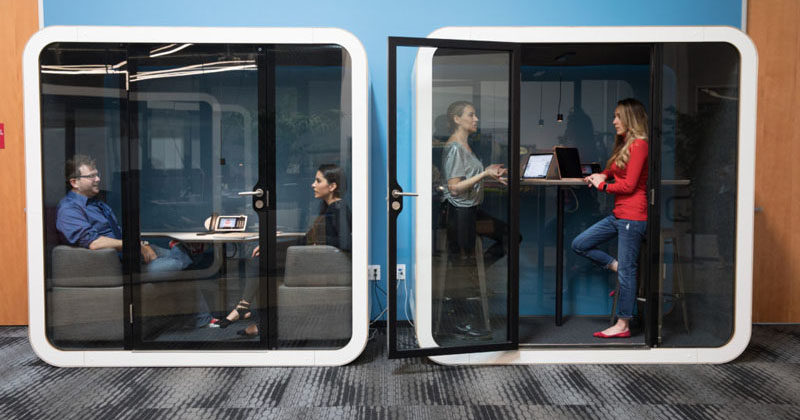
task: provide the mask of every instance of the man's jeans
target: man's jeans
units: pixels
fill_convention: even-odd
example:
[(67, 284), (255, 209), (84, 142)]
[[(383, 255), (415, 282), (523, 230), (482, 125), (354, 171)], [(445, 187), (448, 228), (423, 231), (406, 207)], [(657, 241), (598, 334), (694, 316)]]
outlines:
[(610, 215), (596, 223), (577, 236), (572, 243), (572, 248), (574, 252), (589, 259), (596, 264), (604, 268), (608, 269), (615, 259), (596, 246), (617, 236), (618, 246), (618, 264), (617, 273), (620, 286), (618, 300), (618, 306), (617, 317), (625, 319), (631, 318), (635, 301), (635, 293), (637, 285), (637, 277), (638, 257), (641, 243), (645, 236), (647, 222), (619, 219), (614, 216)]
[[(194, 261), (181, 245), (175, 245), (171, 249), (167, 249), (154, 245), (150, 245), (156, 254), (158, 258), (142, 266), (144, 272), (157, 272), (180, 271), (185, 269), (191, 265)], [(197, 312), (194, 317), (194, 326), (198, 328), (208, 325), (213, 318), (207, 303), (199, 288), (195, 288), (195, 305)]]
[(155, 245), (150, 245), (153, 250), (156, 254), (158, 258), (142, 266), (143, 272), (156, 272), (179, 271), (183, 270), (192, 264), (193, 260), (184, 250), (182, 246), (176, 245), (170, 249), (166, 249)]

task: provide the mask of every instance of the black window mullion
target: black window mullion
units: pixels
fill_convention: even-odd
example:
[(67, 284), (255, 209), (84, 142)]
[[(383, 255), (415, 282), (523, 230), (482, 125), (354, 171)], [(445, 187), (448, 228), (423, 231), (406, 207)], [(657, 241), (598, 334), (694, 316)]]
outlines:
[[(124, 225), (128, 224), (126, 218), (130, 210), (131, 199), (128, 195), (127, 172), (130, 166), (130, 153), (129, 148), (131, 132), (130, 105), (130, 93), (128, 89), (128, 73), (123, 73), (123, 77), (118, 78), (118, 86), (120, 93), (119, 101), (120, 135), (119, 142), (121, 173), (121, 182), (120, 186), (122, 203), (121, 218)], [(134, 349), (134, 327), (131, 308), (134, 303), (130, 271), (126, 269), (123, 261), (123, 305), (124, 335), (124, 349), (129, 350)], [(127, 54), (124, 59), (128, 60)]]
[(661, 184), (661, 159), (663, 91), (663, 44), (653, 44), (651, 52), (650, 109), (650, 120), (648, 172), (648, 215), (646, 249), (639, 252), (646, 252), (646, 265), (644, 269), (644, 291), (646, 298), (644, 313), (644, 322), (645, 344), (651, 347), (659, 345), (658, 314), (663, 303), (659, 301), (659, 293), (660, 261), (661, 257), (660, 252)]
[(259, 226), (260, 244), (266, 246), (266, 252), (261, 252), (259, 273), (261, 281), (259, 289), (262, 303), (266, 300), (266, 305), (259, 305), (266, 310), (266, 317), (262, 316), (260, 326), (265, 333), (261, 335), (261, 344), (270, 349), (278, 349), (277, 290), (276, 255), (276, 183), (275, 165), (276, 149), (276, 105), (275, 70), (276, 62), (274, 45), (262, 46), (258, 56), (259, 82), (259, 126), (259, 187), (267, 192), (267, 206), (259, 212), (261, 219)]
[(520, 233), (519, 226), (520, 210), (520, 152), (520, 117), (521, 107), (520, 103), (521, 89), (521, 45), (517, 44), (514, 48), (511, 55), (509, 107), (511, 111), (511, 146), (509, 150), (511, 167), (509, 179), (510, 183), (509, 188), (510, 202), (508, 219), (509, 223), (508, 248), (509, 261), (508, 280), (508, 333), (509, 341), (513, 343), (519, 343), (519, 241)]
[[(137, 101), (136, 84), (126, 81), (127, 88), (126, 115), (121, 115), (122, 125), (127, 124), (127, 135), (121, 136), (121, 170), (122, 202), (123, 261), (123, 274), (127, 277), (126, 286), (128, 290), (126, 297), (133, 306), (133, 310), (129, 311), (130, 306), (125, 305), (129, 325), (131, 325), (131, 311), (133, 324), (130, 329), (132, 336), (130, 343), (134, 348), (140, 348), (142, 344), (142, 332), (141, 303), (139, 255), (140, 251), (139, 235), (140, 227), (140, 187), (139, 148), (140, 143), (139, 134), (139, 107)], [(128, 58), (126, 79), (137, 72), (138, 60), (134, 57), (142, 57), (142, 49), (135, 44), (128, 44), (127, 52)]]

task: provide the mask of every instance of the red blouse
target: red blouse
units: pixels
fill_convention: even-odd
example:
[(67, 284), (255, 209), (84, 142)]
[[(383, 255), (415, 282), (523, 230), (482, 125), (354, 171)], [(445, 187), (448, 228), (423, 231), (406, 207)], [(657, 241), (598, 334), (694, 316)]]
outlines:
[(597, 188), (602, 191), (605, 185), (608, 193), (616, 195), (613, 213), (616, 218), (639, 221), (647, 221), (647, 191), (648, 167), (647, 163), (648, 151), (648, 143), (641, 139), (636, 139), (630, 146), (630, 157), (625, 169), (620, 169), (616, 164), (612, 163), (609, 168), (602, 172), (609, 180), (614, 177), (615, 183), (601, 182)]

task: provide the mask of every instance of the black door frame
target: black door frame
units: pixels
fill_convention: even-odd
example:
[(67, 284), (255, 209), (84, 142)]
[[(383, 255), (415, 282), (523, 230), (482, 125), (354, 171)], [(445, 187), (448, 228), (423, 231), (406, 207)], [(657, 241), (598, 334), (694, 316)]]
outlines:
[[(511, 156), (511, 164), (509, 180), (509, 238), (515, 238), (519, 233), (519, 199), (519, 154), (513, 152), (519, 150), (520, 104), (519, 100), (521, 51), (519, 43), (511, 43), (400, 37), (388, 37), (388, 160), (388, 191), (404, 191), (397, 181), (396, 159), (397, 155), (397, 78), (396, 71), (398, 47), (426, 47), (471, 50), (506, 51), (511, 54), (509, 109), (511, 113), (511, 135), (509, 152)], [(387, 193), (389, 200), (388, 212), (387, 253), (387, 276), (388, 320), (387, 324), (388, 358), (418, 357), (493, 351), (514, 350), (519, 347), (518, 272), (518, 247), (509, 246), (508, 291), (507, 305), (508, 311), (507, 342), (480, 345), (476, 344), (454, 347), (441, 347), (400, 350), (397, 345), (397, 284), (396, 271), (392, 269), (397, 263), (397, 219), (403, 208), (403, 197), (393, 197)], [(391, 207), (394, 202), (400, 205), (395, 209)]]

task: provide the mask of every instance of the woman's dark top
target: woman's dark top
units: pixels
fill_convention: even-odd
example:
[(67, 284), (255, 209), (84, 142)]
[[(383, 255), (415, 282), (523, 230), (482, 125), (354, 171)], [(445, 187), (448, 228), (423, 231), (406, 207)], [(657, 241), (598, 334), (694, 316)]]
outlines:
[(323, 213), (319, 215), (310, 228), (306, 235), (306, 243), (309, 245), (330, 245), (338, 248), (344, 251), (350, 251), (352, 247), (351, 240), (351, 210), (343, 200), (338, 200), (327, 206)]

